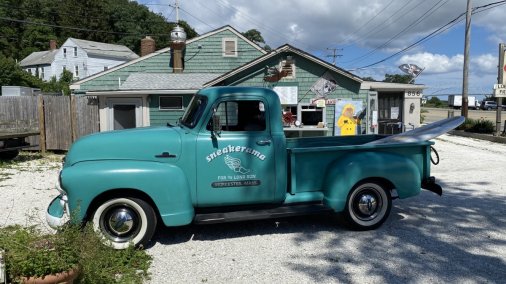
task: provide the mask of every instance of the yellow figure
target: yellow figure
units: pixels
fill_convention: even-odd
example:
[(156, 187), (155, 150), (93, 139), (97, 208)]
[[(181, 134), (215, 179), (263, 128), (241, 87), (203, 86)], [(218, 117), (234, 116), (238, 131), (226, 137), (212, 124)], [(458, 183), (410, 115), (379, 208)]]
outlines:
[(345, 136), (346, 135), (356, 135), (356, 131), (357, 121), (354, 117), (355, 107), (351, 104), (346, 104), (343, 109), (340, 117), (337, 122), (337, 124), (341, 131), (341, 135)]

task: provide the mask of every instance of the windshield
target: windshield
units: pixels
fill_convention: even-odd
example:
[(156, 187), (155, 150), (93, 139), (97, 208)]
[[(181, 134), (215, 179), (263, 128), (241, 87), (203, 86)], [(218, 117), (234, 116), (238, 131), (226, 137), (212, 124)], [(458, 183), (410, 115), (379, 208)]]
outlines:
[(194, 128), (203, 112), (206, 106), (207, 99), (206, 97), (198, 96), (194, 96), (191, 101), (187, 109), (182, 118), (181, 123), (183, 125), (190, 128)]

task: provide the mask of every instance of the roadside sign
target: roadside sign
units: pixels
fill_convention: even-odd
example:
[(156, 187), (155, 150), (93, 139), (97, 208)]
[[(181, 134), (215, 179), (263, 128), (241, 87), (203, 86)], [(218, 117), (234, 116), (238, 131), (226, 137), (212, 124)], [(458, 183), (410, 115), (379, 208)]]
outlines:
[(502, 98), (506, 97), (506, 88), (495, 88), (494, 91), (494, 97), (498, 98)]

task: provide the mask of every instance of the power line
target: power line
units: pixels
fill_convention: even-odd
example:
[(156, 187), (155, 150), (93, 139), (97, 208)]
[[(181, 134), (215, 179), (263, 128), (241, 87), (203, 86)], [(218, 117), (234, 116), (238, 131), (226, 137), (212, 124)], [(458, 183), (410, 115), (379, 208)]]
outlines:
[(364, 59), (375, 53), (378, 50), (384, 47), (385, 47), (395, 39), (407, 31), (420, 23), (435, 12), (436, 11), (446, 4), (447, 4), (449, 0), (445, 0), (445, 2), (440, 5), (439, 4), (444, 0), (439, 0), (439, 2), (434, 5), (414, 21), (403, 29), (388, 40), (382, 44), (378, 46), (372, 50), (363, 55), (351, 60), (346, 62), (360, 62)]

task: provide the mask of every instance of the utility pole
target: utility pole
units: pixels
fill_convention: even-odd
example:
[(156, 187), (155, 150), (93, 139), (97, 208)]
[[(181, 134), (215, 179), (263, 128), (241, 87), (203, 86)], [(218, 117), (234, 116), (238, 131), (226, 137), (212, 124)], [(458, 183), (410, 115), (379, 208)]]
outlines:
[(336, 65), (336, 57), (340, 57), (343, 55), (337, 54), (337, 51), (341, 51), (344, 49), (332, 48), (327, 48), (327, 50), (332, 50), (333, 52), (333, 54), (331, 55), (327, 55), (327, 57), (332, 57), (333, 59), (333, 63), (331, 64)]
[(471, 0), (467, 0), (467, 9), (466, 18), (465, 37), (464, 57), (463, 78), (462, 102), (461, 116), (468, 117), (468, 85), (469, 63), (469, 58), (470, 40), (471, 20), (471, 16), (472, 8)]

